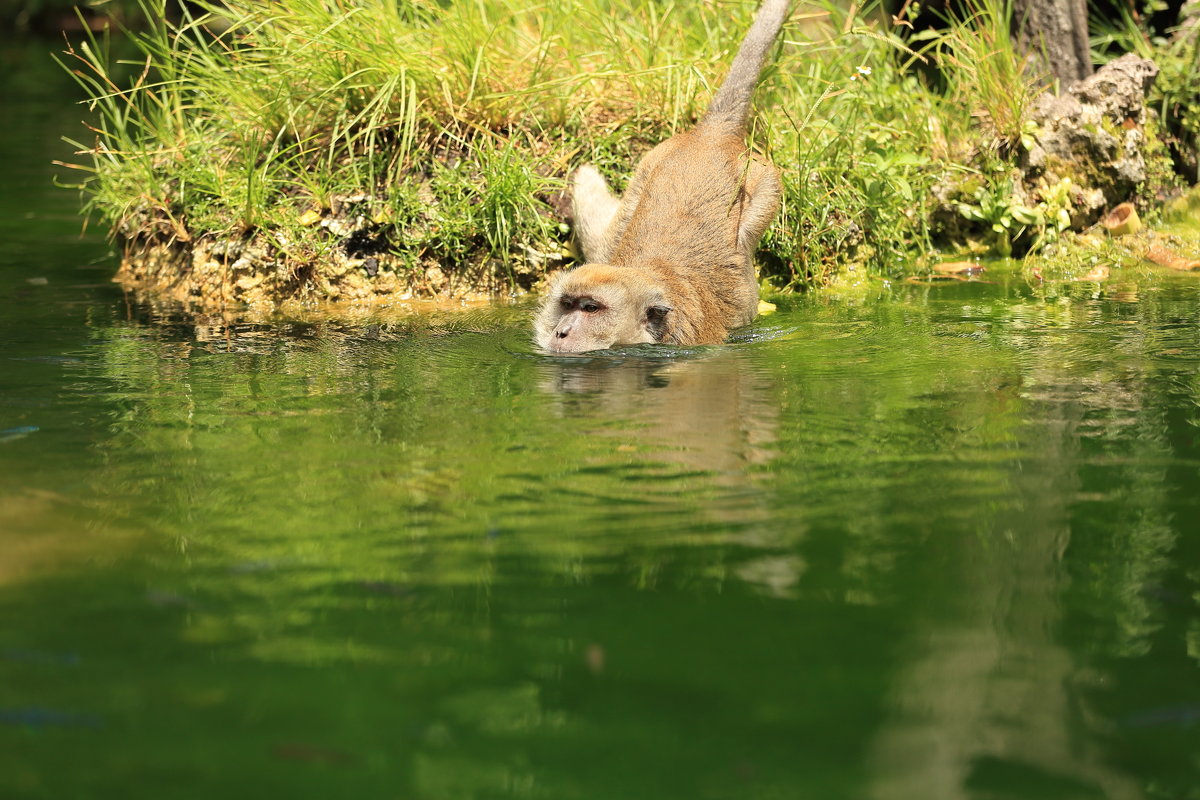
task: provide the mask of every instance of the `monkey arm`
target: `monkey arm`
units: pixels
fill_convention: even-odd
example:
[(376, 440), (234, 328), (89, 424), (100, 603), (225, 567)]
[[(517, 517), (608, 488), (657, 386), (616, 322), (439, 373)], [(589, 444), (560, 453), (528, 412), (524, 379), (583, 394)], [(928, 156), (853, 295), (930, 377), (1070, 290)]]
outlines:
[(605, 180), (593, 166), (588, 163), (577, 170), (572, 182), (572, 205), (575, 233), (586, 262), (596, 263), (607, 261), (611, 245), (610, 229), (620, 207), (620, 200), (612, 194)]

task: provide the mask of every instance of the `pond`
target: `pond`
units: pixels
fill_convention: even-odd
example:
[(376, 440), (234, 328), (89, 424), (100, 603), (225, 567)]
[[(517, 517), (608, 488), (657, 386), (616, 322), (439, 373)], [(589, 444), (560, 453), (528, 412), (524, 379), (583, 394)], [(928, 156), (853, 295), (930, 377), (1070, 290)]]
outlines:
[(1200, 798), (1200, 276), (1118, 268), (1107, 282), (1042, 286), (999, 264), (976, 280), (792, 298), (726, 346), (685, 350), (649, 348), (570, 359), (542, 357), (529, 344), (529, 303), (388, 319), (196, 320), (136, 301), (110, 282), (116, 256), (94, 229), (81, 237), (76, 194), (51, 186), (49, 161), (71, 151), (56, 139), (82, 116), (68, 91), (12, 80), (2, 92), (8, 117), (0, 141), (10, 155), (0, 213), (0, 798), (822, 798)]

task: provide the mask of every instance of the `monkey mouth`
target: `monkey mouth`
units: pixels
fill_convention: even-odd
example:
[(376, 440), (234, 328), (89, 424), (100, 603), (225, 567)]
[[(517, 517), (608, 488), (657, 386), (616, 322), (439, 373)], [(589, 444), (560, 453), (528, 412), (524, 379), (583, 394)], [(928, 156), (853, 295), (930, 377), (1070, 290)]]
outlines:
[(607, 350), (617, 346), (617, 342), (591, 342), (583, 343), (576, 341), (570, 341), (554, 338), (539, 347), (546, 353), (557, 356), (579, 356)]
[(545, 348), (549, 353), (559, 356), (574, 356), (597, 352), (608, 348), (603, 346), (597, 347), (590, 347), (587, 349), (582, 349), (566, 344), (560, 346), (558, 343), (552, 343), (549, 347)]

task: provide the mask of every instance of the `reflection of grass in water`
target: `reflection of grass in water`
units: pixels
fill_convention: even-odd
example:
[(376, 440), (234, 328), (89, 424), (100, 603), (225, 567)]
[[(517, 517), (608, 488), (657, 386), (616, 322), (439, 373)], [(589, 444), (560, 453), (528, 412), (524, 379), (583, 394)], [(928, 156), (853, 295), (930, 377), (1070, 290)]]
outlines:
[[(12, 487), (0, 492), (0, 549), (5, 555), (0, 561), (0, 587), (22, 584), (79, 564), (121, 555), (137, 543), (139, 537), (109, 520), (113, 508), (102, 502), (82, 502), (76, 497), (59, 492), (20, 486), (13, 475), (4, 480)], [(36, 459), (40, 450), (39, 442), (31, 441), (28, 448), (14, 456), (18, 459)]]
[[(185, 350), (116, 328), (106, 336), (106, 372), (116, 385), (137, 391), (133, 412), (114, 426), (110, 469), (103, 484), (131, 497), (197, 556), (247, 561), (302, 557), (344, 567), (359, 579), (370, 579), (371, 559), (395, 551), (410, 559), (434, 559), (426, 568), (447, 581), (470, 584), (490, 571), (487, 542), (530, 531), (529, 547), (564, 565), (601, 555), (648, 528), (658, 533), (712, 530), (697, 540), (715, 543), (754, 526), (776, 527), (755, 505), (741, 472), (766, 468), (782, 454), (775, 428), (782, 413), (768, 377), (800, 357), (800, 372), (820, 380), (797, 399), (815, 411), (808, 428), (836, 437), (829, 463), (871, 459), (867, 449), (850, 456), (847, 424), (895, 431), (894, 411), (876, 419), (881, 408), (904, 409), (936, 373), (917, 380), (912, 376), (935, 362), (941, 370), (956, 361), (946, 344), (910, 328), (904, 334), (908, 347), (881, 355), (879, 339), (868, 332), (858, 341), (821, 329), (805, 333), (796, 319), (780, 321), (796, 331), (787, 339), (737, 344), (693, 354), (639, 351), (569, 360), (520, 355), (526, 345), (523, 328), (491, 335), (422, 333), (417, 322), (404, 332), (365, 342), (355, 336), (273, 341), (254, 336), (246, 348), (220, 335)], [(840, 395), (859, 380), (835, 366), (864, 358), (876, 382), (853, 390), (868, 394), (852, 399)], [(561, 525), (604, 535), (550, 535)], [(836, 310), (830, 319), (860, 325)]]
[[(516, 778), (533, 781), (560, 797), (630, 796), (631, 786), (650, 786), (658, 797), (692, 797), (701, 785), (737, 786), (742, 761), (753, 762), (755, 785), (781, 789), (797, 785), (796, 763), (807, 765), (800, 785), (843, 785), (854, 780), (827, 759), (845, 763), (853, 749), (853, 720), (866, 714), (879, 697), (878, 674), (833, 662), (838, 649), (778, 648), (797, 629), (811, 642), (836, 641), (838, 622), (819, 614), (798, 625), (794, 607), (731, 591), (697, 618), (692, 592), (640, 591), (601, 573), (582, 583), (565, 583), (514, 555), (501, 566), (495, 583), (472, 590), (418, 584), (402, 598), (330, 580), (317, 590), (297, 590), (285, 574), (260, 576), (260, 592), (248, 595), (239, 579), (166, 560), (152, 570), (129, 566), (77, 574), (0, 595), (0, 616), (9, 631), (27, 631), (24, 614), (41, 613), (35, 644), (72, 644), (82, 653), (78, 665), (61, 668), (0, 663), (7, 677), (0, 704), (39, 703), (99, 722), (99, 729), (48, 725), (37, 734), (0, 726), (2, 786), (32, 787), (54, 796), (117, 796), (134, 780), (147, 791), (176, 797), (263, 796), (287, 787), (300, 796), (405, 794), (421, 798), (462, 797), (461, 791), (500, 793)], [(187, 605), (147, 601), (139, 587), (168, 580), (188, 587)], [(809, 727), (824, 729), (822, 758), (794, 754), (794, 737)], [(868, 642), (887, 635), (887, 628), (866, 611), (853, 620)], [(588, 644), (605, 649), (608, 663), (599, 674), (583, 658)], [(206, 617), (224, 621), (227, 634), (218, 641), (202, 636)], [(808, 700), (814, 681), (838, 702), (815, 705)], [(274, 632), (287, 651), (261, 648), (262, 635)], [(263, 627), (238, 631), (238, 621), (257, 617)], [(89, 769), (54, 770), (64, 757)]]
[[(92, 493), (131, 527), (149, 532), (127, 558), (0, 590), (0, 626), (25, 650), (81, 653), (73, 672), (0, 662), (0, 708), (36, 705), (102, 718), (102, 732), (46, 727), (39, 736), (0, 727), (3, 772), (62, 797), (191, 778), (175, 796), (263, 793), (279, 786), (434, 797), (497, 793), (529, 780), (555, 797), (696, 797), (706, 789), (861, 797), (863, 744), (885, 717), (883, 699), (914, 622), (959, 624), (986, 587), (994, 598), (1060, 567), (1033, 561), (1073, 505), (1095, 510), (1071, 515), (1076, 536), (1063, 556), (1094, 631), (1073, 653), (1100, 643), (1133, 659), (1153, 602), (1129, 602), (1130, 591), (1162, 572), (1169, 495), (1152, 492), (1172, 445), (1160, 422), (1178, 388), (1166, 363), (1145, 356), (1178, 342), (1188, 297), (1150, 296), (1138, 304), (1039, 300), (1023, 282), (898, 288), (887, 299), (862, 307), (812, 296), (773, 317), (798, 336), (715, 348), (696, 358), (570, 361), (511, 355), (524, 325), (498, 326), (488, 335), (423, 331), (415, 320), (397, 337), (370, 339), (350, 332), (246, 337), (120, 323), (97, 326), (88, 363), (70, 374), (106, 427), (89, 464)], [(1059, 594), (1038, 594), (1036, 602), (1020, 608), (1056, 611)], [(58, 771), (64, 752), (95, 768)], [(1118, 324), (1134, 313), (1145, 331)], [(171, 766), (149, 776), (144, 763)]]

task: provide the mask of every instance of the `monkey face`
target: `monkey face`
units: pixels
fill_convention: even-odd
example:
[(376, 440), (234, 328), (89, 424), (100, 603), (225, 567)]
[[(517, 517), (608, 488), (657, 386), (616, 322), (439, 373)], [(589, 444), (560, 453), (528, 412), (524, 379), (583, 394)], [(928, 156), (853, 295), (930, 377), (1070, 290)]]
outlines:
[(605, 349), (618, 345), (660, 342), (667, 337), (670, 307), (660, 286), (654, 280), (635, 270), (605, 265), (584, 265), (557, 277), (541, 307), (536, 322), (535, 338), (538, 346), (550, 352), (576, 353)]

